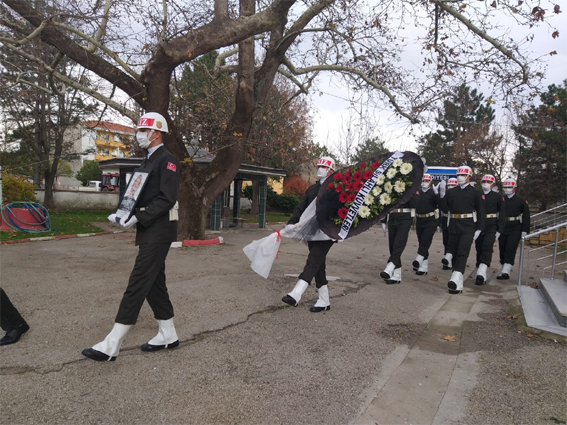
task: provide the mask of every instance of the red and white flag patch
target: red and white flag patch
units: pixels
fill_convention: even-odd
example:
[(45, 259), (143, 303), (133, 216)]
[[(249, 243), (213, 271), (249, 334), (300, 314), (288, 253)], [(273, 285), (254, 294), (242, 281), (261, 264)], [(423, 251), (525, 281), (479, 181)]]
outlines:
[(167, 169), (172, 171), (175, 172), (176, 172), (176, 165), (170, 162), (168, 162), (167, 167)]

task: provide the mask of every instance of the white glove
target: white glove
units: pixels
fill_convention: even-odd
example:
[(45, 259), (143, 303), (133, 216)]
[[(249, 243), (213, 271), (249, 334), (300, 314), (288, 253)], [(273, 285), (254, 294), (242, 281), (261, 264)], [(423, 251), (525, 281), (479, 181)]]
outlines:
[(384, 233), (384, 236), (388, 235), (387, 234), (387, 225), (384, 223), (382, 223), (382, 229)]
[(446, 187), (447, 185), (446, 180), (442, 180), (439, 184), (438, 189), (440, 197), (442, 198), (445, 196), (446, 192)]
[(120, 225), (125, 228), (130, 228), (135, 225), (138, 221), (136, 217), (137, 216), (133, 216), (128, 220), (126, 221), (127, 216), (123, 216), (120, 221)]
[(441, 229), (438, 225), (437, 227), (437, 231), (438, 233), (441, 232)]
[(475, 181), (471, 181), (470, 184), (470, 185), (474, 187), (476, 183)]
[(521, 235), (523, 239), (527, 234), (527, 232), (522, 232)]
[(476, 230), (474, 235), (473, 240), (474, 241), (480, 236), (481, 230)]
[(285, 232), (288, 233), (292, 232), (295, 226), (296, 225), (291, 224), (287, 224), (284, 229)]
[(114, 224), (116, 224), (116, 217), (117, 217), (115, 213), (110, 214), (107, 218), (108, 220), (109, 221)]
[(438, 195), (439, 191), (439, 187), (441, 183), (436, 184), (438, 185), (432, 185), (432, 189), (435, 194)]
[(496, 232), (495, 237), (496, 242), (499, 238), (500, 234), (500, 233), (501, 232)]
[(422, 163), (423, 161), (424, 169), (424, 173), (427, 173), (428, 170), (428, 166), (426, 164), (426, 159), (423, 157), (421, 157)]

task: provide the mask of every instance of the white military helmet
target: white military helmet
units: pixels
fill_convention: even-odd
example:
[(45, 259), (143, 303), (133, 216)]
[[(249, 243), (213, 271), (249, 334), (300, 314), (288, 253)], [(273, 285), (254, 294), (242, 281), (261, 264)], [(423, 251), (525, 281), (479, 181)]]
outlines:
[(458, 182), (456, 178), (449, 178), (447, 181), (447, 187), (450, 188), (456, 187), (458, 184)]
[(141, 116), (138, 121), (137, 125), (137, 129), (146, 128), (153, 129), (151, 130), (156, 130), (167, 133), (168, 131), (168, 127), (166, 119), (160, 114), (155, 112), (148, 112)]
[(516, 188), (517, 183), (515, 179), (511, 178), (507, 178), (503, 183), (503, 188), (505, 189), (510, 188), (508, 189), (512, 189)]
[(431, 182), (432, 180), (432, 175), (425, 173), (427, 174), (423, 174), (423, 176), (422, 181), (425, 182)]
[(329, 157), (322, 157), (318, 160), (317, 165), (317, 167), (326, 167), (332, 169), (334, 172), (335, 168), (335, 161), (333, 158)]
[(469, 166), (463, 165), (459, 167), (458, 167), (456, 175), (464, 175), (471, 176), (472, 174), (472, 170)]
[(487, 174), (482, 177), (481, 182), (484, 181), (491, 183), (495, 183), (495, 178), (494, 176), (490, 174)]

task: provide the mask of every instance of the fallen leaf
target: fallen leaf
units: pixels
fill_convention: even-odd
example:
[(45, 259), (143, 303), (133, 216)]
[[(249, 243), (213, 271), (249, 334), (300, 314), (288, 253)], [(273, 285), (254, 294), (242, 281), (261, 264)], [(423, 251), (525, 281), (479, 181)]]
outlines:
[(455, 338), (457, 337), (454, 336), (446, 335), (442, 337), (442, 339), (453, 342), (455, 342)]
[(357, 259), (361, 259), (363, 257), (357, 256)]
[(528, 333), (526, 333), (526, 336), (530, 338), (534, 336), (534, 334)]
[(106, 246), (102, 245), (97, 246), (100, 248), (104, 248)]
[(518, 318), (519, 316), (519, 314), (513, 314), (515, 315), (510, 315), (506, 317), (509, 319), (510, 319), (514, 320)]
[(538, 287), (539, 287), (537, 283), (534, 283), (529, 286), (534, 289), (538, 289)]
[(433, 276), (431, 279), (431, 280), (436, 282), (440, 280), (439, 279), (437, 276)]

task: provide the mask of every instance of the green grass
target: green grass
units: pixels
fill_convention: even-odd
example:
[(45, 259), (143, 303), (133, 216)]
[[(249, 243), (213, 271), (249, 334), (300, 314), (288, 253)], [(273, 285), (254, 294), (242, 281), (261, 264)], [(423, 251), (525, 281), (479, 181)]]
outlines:
[(111, 211), (61, 211), (51, 210), (49, 213), (52, 231), (37, 233), (30, 233), (14, 231), (15, 232), (0, 231), (0, 241), (40, 237), (65, 235), (91, 233), (101, 232), (101, 229), (92, 225), (93, 222), (105, 222)]
[[(290, 218), (292, 214), (288, 214), (279, 212), (266, 212), (266, 222), (287, 222)], [(252, 215), (241, 212), (240, 217), (244, 219), (246, 223), (258, 223), (258, 215)]]

